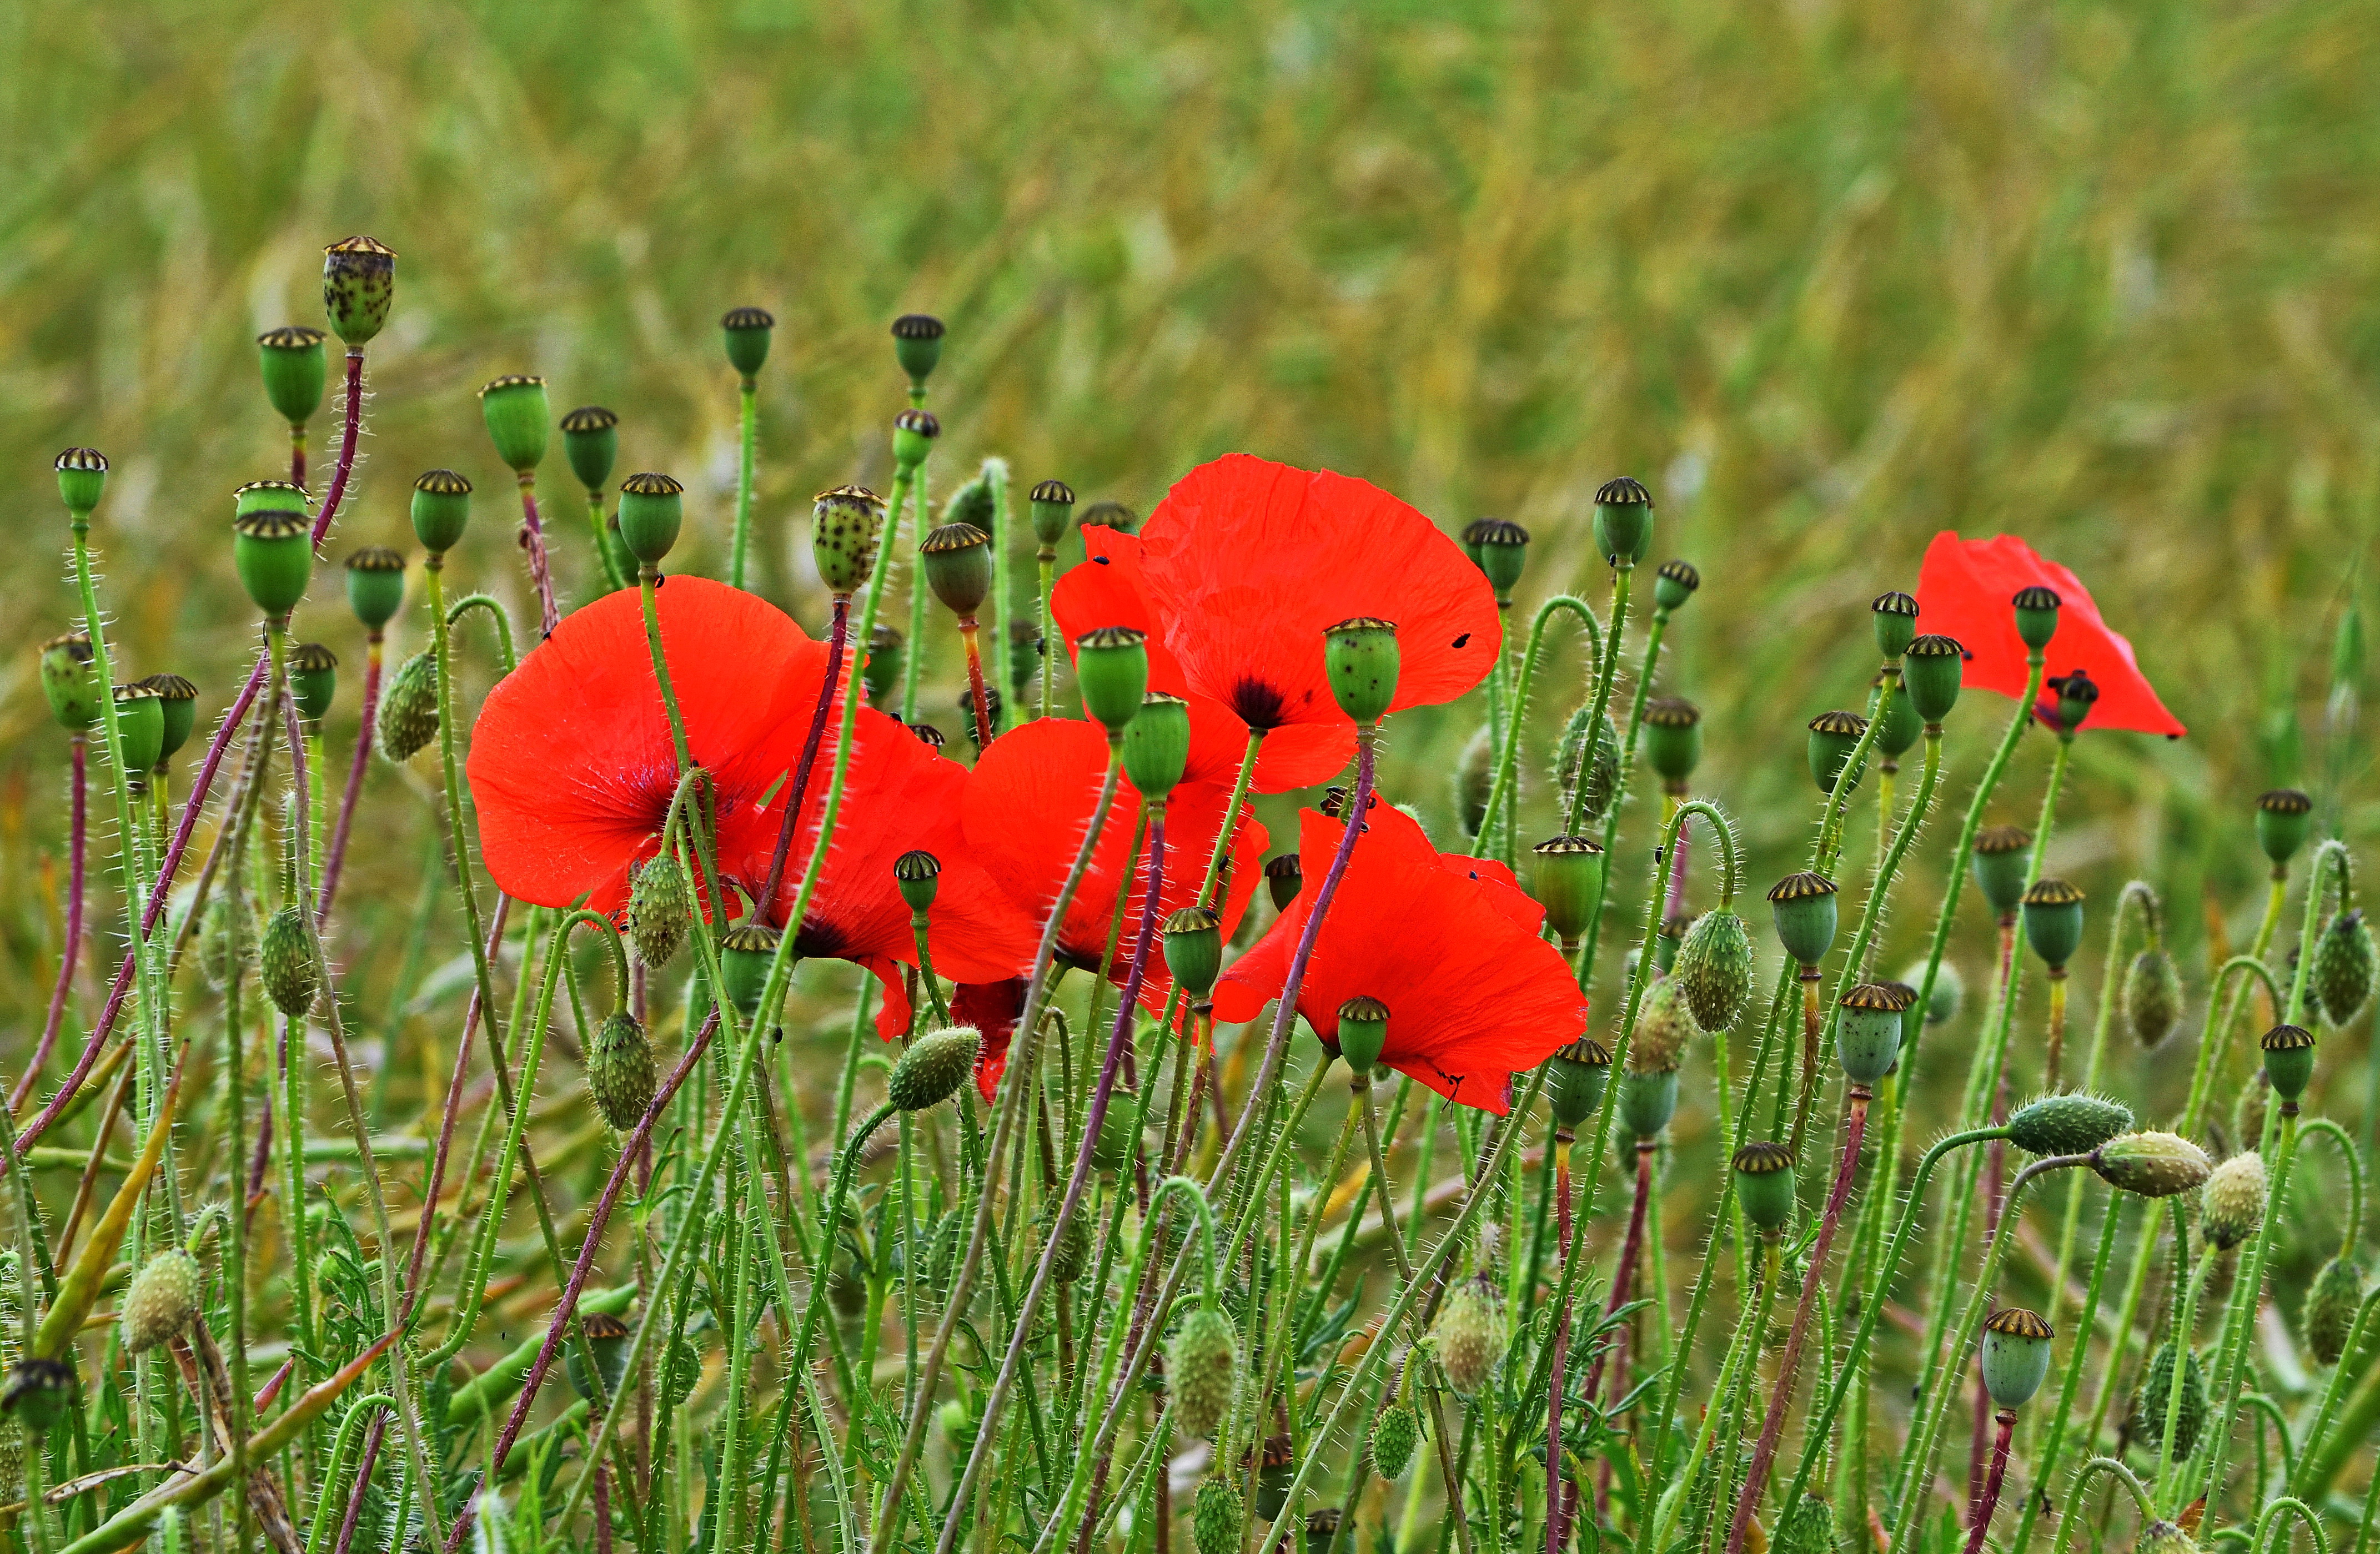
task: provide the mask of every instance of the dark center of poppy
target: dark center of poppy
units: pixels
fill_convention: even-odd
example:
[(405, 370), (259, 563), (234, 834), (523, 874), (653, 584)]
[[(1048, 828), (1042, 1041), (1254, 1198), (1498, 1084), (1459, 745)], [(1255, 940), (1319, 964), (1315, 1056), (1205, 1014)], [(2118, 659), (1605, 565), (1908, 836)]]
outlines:
[(1252, 729), (1268, 730), (1277, 727), (1283, 722), (1284, 698), (1279, 689), (1251, 675), (1244, 675), (1232, 686), (1226, 699), (1234, 713)]

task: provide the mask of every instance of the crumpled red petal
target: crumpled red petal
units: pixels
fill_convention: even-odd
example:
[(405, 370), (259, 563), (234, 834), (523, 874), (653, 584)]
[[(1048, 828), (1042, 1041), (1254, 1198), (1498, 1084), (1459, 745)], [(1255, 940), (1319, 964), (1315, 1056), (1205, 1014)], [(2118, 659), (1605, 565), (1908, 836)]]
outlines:
[(1014, 1035), (1025, 1005), (1026, 984), (1022, 977), (988, 983), (963, 983), (957, 987), (951, 1004), (953, 1021), (978, 1029), (980, 1039), (974, 1073), (978, 1091), (988, 1103), (993, 1100), (1005, 1070)]

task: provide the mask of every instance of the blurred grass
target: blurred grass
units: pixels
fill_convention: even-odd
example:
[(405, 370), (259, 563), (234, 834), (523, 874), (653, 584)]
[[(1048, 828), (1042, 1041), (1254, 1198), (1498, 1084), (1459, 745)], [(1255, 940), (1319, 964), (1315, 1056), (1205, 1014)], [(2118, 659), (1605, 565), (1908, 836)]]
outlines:
[[(14, 1029), (36, 1015), (53, 951), (63, 746), (32, 684), (33, 645), (67, 621), (49, 457), (89, 442), (116, 462), (100, 531), (130, 669), (190, 674), (212, 722), (249, 650), (225, 543), (230, 488), (283, 470), (283, 441), (256, 385), (251, 336), (282, 322), (319, 322), (320, 245), (368, 230), (400, 252), (395, 319), (371, 352), (368, 455), (331, 553), (400, 538), (410, 476), (450, 464), (487, 493), (456, 569), (528, 614), (507, 496), (470, 391), (500, 371), (545, 373), (557, 409), (599, 401), (623, 414), (621, 469), (672, 468), (690, 485), (692, 565), (718, 569), (733, 480), (734, 395), (714, 321), (747, 301), (781, 319), (762, 397), (762, 583), (815, 627), (824, 616), (800, 526), (811, 491), (884, 474), (883, 427), (900, 400), (884, 324), (913, 308), (948, 318), (938, 492), (989, 451), (1145, 511), (1184, 467), (1229, 447), (1363, 474), (1456, 526), (1482, 513), (1517, 517), (1539, 536), (1524, 599), (1570, 587), (1604, 601), (1582, 519), (1595, 483), (1635, 471), (1661, 500), (1656, 550), (1703, 568), (1662, 678), (1709, 714), (1705, 788), (1745, 819), (1757, 890), (1803, 837), (1803, 721), (1864, 692), (1869, 596), (1908, 586), (1932, 533), (2015, 531), (2081, 572), (2193, 733), (2184, 744), (2086, 735), (2052, 858), (2106, 903), (2134, 871), (2168, 887), (2176, 938), (2198, 942), (2203, 890), (2237, 916), (2256, 904), (2246, 806), (2269, 783), (2316, 776), (2329, 636), (2380, 516), (2379, 10), (2348, 0), (2216, 5), (1763, 4), (1013, 4), (240, 6), (110, 3), (0, 8), (0, 443), (17, 561), (0, 579), (12, 648), (0, 673), (0, 879), (9, 887), (0, 1009)], [(1398, 729), (1388, 782), (1447, 831), (1445, 772), (1479, 713), (1474, 706)], [(353, 899), (393, 943), (422, 856), (414, 840), (361, 855)], [(586, 577), (574, 489), (558, 455), (544, 473), (566, 586)], [(1952, 806), (2007, 703), (1976, 695), (1955, 719)], [(423, 809), (376, 765), (366, 836), (418, 834)], [(328, 577), (298, 625), (359, 667), (360, 645)], [(2030, 817), (2044, 759), (2033, 742), (2001, 818)], [(1936, 880), (1922, 867), (1897, 937), (1921, 933)], [(957, 667), (942, 643), (930, 705), (947, 724)], [(1549, 726), (1575, 694), (1566, 670), (1536, 709)], [(313, 433), (319, 469), (335, 429), (336, 388)]]

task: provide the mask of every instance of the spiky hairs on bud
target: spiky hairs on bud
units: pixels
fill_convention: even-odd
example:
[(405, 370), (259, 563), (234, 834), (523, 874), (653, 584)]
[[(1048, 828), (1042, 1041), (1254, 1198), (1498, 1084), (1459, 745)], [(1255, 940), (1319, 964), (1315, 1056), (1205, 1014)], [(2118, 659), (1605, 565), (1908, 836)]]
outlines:
[(914, 1041), (894, 1065), (888, 1083), (888, 1100), (899, 1111), (916, 1111), (929, 1109), (958, 1092), (971, 1075), (980, 1044), (980, 1031), (973, 1026), (953, 1026), (931, 1031)]
[[(1051, 1260), (1051, 1275), (1061, 1285), (1073, 1284), (1087, 1271), (1092, 1251), (1092, 1240), (1087, 1213), (1077, 1213), (1068, 1218), (1062, 1234), (1057, 1238), (1055, 1253)], [(1047, 1244), (1057, 1216), (1059, 1201), (1053, 1198), (1038, 1218), (1038, 1241)]]
[(199, 1310), (200, 1270), (193, 1257), (179, 1249), (168, 1249), (151, 1257), (133, 1277), (124, 1297), (120, 1314), (124, 1348), (128, 1354), (139, 1354), (184, 1331)]
[(630, 1013), (617, 1010), (603, 1020), (592, 1045), (585, 1070), (589, 1094), (605, 1123), (615, 1131), (625, 1133), (635, 1127), (651, 1103), (657, 1086), (657, 1064), (644, 1025)]
[(1721, 908), (1705, 914), (1691, 926), (1679, 947), (1672, 974), (1697, 1025), (1706, 1033), (1731, 1027), (1742, 1015), (1751, 991), (1755, 970), (1755, 953), (1747, 921), (1730, 909)]
[(2219, 1249), (2230, 1250), (2252, 1236), (2262, 1218), (2266, 1190), (2266, 1174), (2261, 1156), (2253, 1151), (2230, 1157), (2215, 1167), (2202, 1190), (2202, 1232), (2207, 1241)]
[(2316, 942), (2309, 984), (2324, 1014), (2335, 1027), (2349, 1024), (2370, 999), (2380, 965), (2380, 951), (2375, 951), (2373, 934), (2360, 909), (2350, 909), (2337, 916)]
[(2119, 1101), (2078, 1091), (2044, 1096), (2017, 1110), (2009, 1119), (2010, 1139), (2020, 1148), (2035, 1155), (2049, 1156), (2087, 1153), (2131, 1129), (2134, 1119), (2131, 1110)]
[(2172, 1133), (2143, 1132), (2119, 1135), (2095, 1148), (2091, 1163), (2101, 1178), (2119, 1189), (2149, 1197), (2168, 1196), (2202, 1186), (2212, 1173), (2212, 1163), (2199, 1146)]
[(1468, 1398), (1476, 1393), (1486, 1383), (1502, 1351), (1504, 1341), (1502, 1315), (1494, 1281), (1484, 1273), (1458, 1284), (1447, 1296), (1432, 1331), (1439, 1364), (1456, 1393)]
[(294, 1018), (303, 1015), (310, 1007), (321, 986), (321, 969), (300, 909), (291, 904), (275, 913), (263, 930), (259, 948), (261, 984), (273, 1003), (285, 1015)]
[(1401, 1396), (1389, 1402), (1377, 1415), (1370, 1436), (1370, 1450), (1373, 1466), (1385, 1480), (1400, 1477), (1412, 1462), (1421, 1433), (1416, 1409)]
[(1807, 1493), (1783, 1515), (1773, 1547), (1776, 1554), (1833, 1554), (1836, 1547), (1834, 1522), (1829, 1501)]
[(2158, 1046), (2180, 1019), (2182, 993), (2179, 975), (2171, 957), (2158, 945), (2140, 952), (2130, 964), (2122, 987), (2122, 1005), (2129, 1026), (2144, 1050)]
[(1190, 1435), (1212, 1439), (1220, 1427), (1232, 1400), (1236, 1378), (1237, 1355), (1235, 1329), (1230, 1318), (1218, 1310), (1202, 1305), (1188, 1314), (1167, 1348), (1166, 1378), (1173, 1395), (1176, 1424)]
[(2176, 1348), (2170, 1341), (2159, 1346), (2145, 1372), (2135, 1397), (2129, 1427), (2132, 1439), (2147, 1443), (2162, 1443), (2171, 1402), (2174, 1420), (2173, 1454), (2176, 1461), (2187, 1460), (2194, 1451), (2205, 1421), (2207, 1396), (2202, 1366), (2194, 1350), (2188, 1354), (2179, 1399), (2171, 1398)]
[(2143, 1530), (2135, 1546), (2135, 1554), (2199, 1554), (2199, 1545), (2188, 1532), (2174, 1523), (2162, 1520), (2154, 1520)]
[(426, 650), (405, 662), (391, 677), (380, 701), (376, 722), (377, 745), (383, 758), (395, 764), (405, 763), (436, 739), (439, 723), (434, 651)]
[(1686, 1048), (1696, 1028), (1685, 1004), (1677, 977), (1670, 977), (1657, 980), (1645, 997), (1633, 1039), (1628, 1044), (1627, 1060), (1630, 1072), (1643, 1074), (1674, 1073), (1682, 1064)]
[(1583, 819), (1600, 819), (1610, 806), (1619, 785), (1619, 733), (1609, 712), (1596, 724), (1591, 754), (1588, 749), (1589, 705), (1583, 705), (1572, 713), (1560, 740), (1556, 776), (1559, 786), (1566, 793), (1584, 782)]
[(1204, 1481), (1195, 1498), (1192, 1522), (1196, 1554), (1238, 1554), (1241, 1545), (1242, 1500), (1226, 1475), (1219, 1475)]
[(2301, 1332), (2310, 1351), (2323, 1366), (2337, 1365), (2344, 1355), (2350, 1329), (2364, 1294), (2360, 1267), (2349, 1257), (2338, 1257), (2325, 1265), (2309, 1286), (2302, 1311)]
[(660, 967), (674, 957), (685, 942), (694, 907), (692, 885), (684, 864), (674, 852), (664, 852), (631, 870), (631, 889), (626, 912), (627, 933), (640, 962), (650, 967)]

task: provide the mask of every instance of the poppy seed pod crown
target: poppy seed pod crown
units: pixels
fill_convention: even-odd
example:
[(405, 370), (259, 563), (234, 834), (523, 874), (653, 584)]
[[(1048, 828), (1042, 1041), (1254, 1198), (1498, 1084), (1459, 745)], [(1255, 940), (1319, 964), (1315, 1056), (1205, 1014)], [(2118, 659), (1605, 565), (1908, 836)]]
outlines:
[(1994, 1312), (1985, 1322), (1978, 1365), (1986, 1390), (1998, 1408), (2018, 1409), (2036, 1392), (2047, 1376), (2054, 1335), (2051, 1325), (2036, 1313), (2022, 1308), (2005, 1307)]
[(1298, 894), (1302, 886), (1302, 862), (1296, 853), (1284, 853), (1266, 861), (1263, 870), (1274, 906), (1277, 911), (1285, 909)]
[(1848, 1079), (1857, 1085), (1873, 1085), (1889, 1072), (1898, 1057), (1903, 1014), (1915, 999), (1901, 984), (1866, 983), (1852, 988), (1839, 1002), (1840, 1012), (1836, 1051)]
[(1400, 665), (1395, 624), (1378, 616), (1355, 616), (1325, 627), (1325, 665), (1331, 690), (1341, 709), (1360, 726), (1375, 725), (1394, 702)]
[(299, 325), (285, 325), (258, 335), (260, 369), (269, 401), (277, 414), (294, 427), (301, 426), (319, 409), (327, 385), (323, 331)]
[(326, 246), (323, 273), (323, 299), (330, 324), (350, 348), (369, 343), (384, 326), (393, 297), (395, 250), (369, 236), (356, 235)]
[(912, 469), (924, 463), (941, 431), (939, 421), (930, 412), (912, 407), (900, 412), (893, 418), (892, 443), (896, 467)]
[(463, 536), (469, 514), (469, 497), (473, 488), (468, 479), (451, 469), (432, 468), (416, 479), (410, 508), (410, 520), (418, 540), (434, 557), (452, 550)]
[(914, 849), (901, 855), (893, 863), (893, 873), (901, 896), (913, 914), (925, 914), (932, 907), (937, 895), (941, 865), (934, 854), (921, 849)]
[(964, 621), (972, 621), (992, 584), (992, 561), (988, 533), (972, 523), (961, 521), (943, 524), (930, 530), (919, 544), (920, 567), (930, 589), (942, 604)]
[(1560, 1127), (1573, 1130), (1589, 1118), (1602, 1103), (1612, 1063), (1611, 1054), (1601, 1043), (1585, 1037), (1558, 1049), (1551, 1060), (1551, 1110)]
[(1593, 528), (1598, 554), (1616, 566), (1623, 561), (1631, 566), (1642, 559), (1649, 543), (1654, 503), (1647, 489), (1633, 477), (1621, 476), (1605, 482), (1594, 494)]
[(1368, 1085), (1371, 1069), (1378, 1062), (1385, 1049), (1390, 1012), (1386, 1004), (1367, 995), (1359, 995), (1342, 1003), (1337, 1012), (1337, 1045), (1358, 1087)]
[(288, 665), (290, 693), (302, 721), (317, 722), (326, 714), (335, 696), (337, 659), (328, 648), (319, 643), (305, 643), (291, 650)]
[(1482, 518), (1465, 527), (1462, 536), (1463, 545), (1486, 577), (1500, 601), (1508, 601), (1523, 572), (1531, 535), (1520, 525), (1508, 519)]
[(2273, 1090), (2289, 1109), (2295, 1107), (2312, 1077), (2315, 1057), (2316, 1040), (2312, 1031), (2291, 1023), (2274, 1026), (2260, 1039), (2264, 1070)]
[(1038, 546), (1045, 554), (1051, 553), (1066, 532), (1076, 495), (1063, 481), (1051, 479), (1036, 483), (1029, 494), (1029, 520)]
[(1914, 596), (1895, 589), (1880, 595), (1874, 600), (1871, 606), (1874, 631), (1878, 649), (1888, 660), (1903, 656), (1915, 636), (1915, 623), (1919, 614), (1919, 605)]
[(1767, 897), (1772, 906), (1777, 934), (1787, 953), (1801, 966), (1813, 966), (1822, 961), (1832, 942), (1838, 925), (1837, 885), (1815, 872), (1804, 871), (1787, 876), (1772, 888)]
[[(139, 683), (153, 692), (161, 703), (163, 735), (157, 765), (172, 758), (187, 742), (194, 728), (197, 687), (190, 680), (177, 674), (164, 673), (150, 675)], [(310, 644), (326, 658), (327, 650)], [(306, 713), (301, 703), (301, 716), (319, 716)]]
[(2025, 875), (2029, 868), (2030, 833), (2017, 826), (2002, 825), (1985, 828), (1976, 834), (1971, 863), (1976, 883), (1998, 916), (2004, 918), (2014, 915), (2025, 892)]
[(2310, 825), (2312, 800), (2304, 792), (2294, 789), (2273, 789), (2260, 795), (2255, 803), (2255, 833), (2260, 846), (2276, 867), (2285, 866), (2304, 843)]
[(1102, 626), (1076, 637), (1076, 677), (1085, 710), (1115, 738), (1137, 716), (1148, 689), (1148, 660), (1146, 631), (1125, 626)]
[(1702, 754), (1701, 714), (1696, 705), (1682, 697), (1658, 697), (1646, 701), (1642, 723), (1647, 762), (1663, 780), (1667, 793), (1682, 795)]
[(312, 505), (312, 498), (301, 485), (284, 480), (272, 479), (249, 481), (235, 489), (235, 518), (258, 511), (272, 510), (303, 511)]
[(1663, 612), (1673, 612), (1683, 605), (1698, 589), (1701, 581), (1697, 568), (1681, 559), (1672, 559), (1663, 563), (1658, 570), (1654, 591), (1657, 609)]
[(81, 631), (71, 631), (51, 638), (42, 646), (41, 676), (44, 694), (56, 722), (70, 733), (88, 730), (102, 714), (96, 666), (89, 637)]
[(911, 380), (914, 388), (921, 389), (939, 361), (946, 325), (939, 318), (926, 314), (907, 314), (895, 319), (891, 327), (898, 364)]
[(744, 306), (730, 310), (721, 320), (725, 352), (733, 367), (745, 380), (756, 376), (768, 358), (775, 321), (771, 312), (757, 307)]
[(1566, 944), (1584, 934), (1595, 908), (1595, 888), (1603, 872), (1602, 846), (1590, 838), (1574, 835), (1557, 835), (1531, 848), (1535, 863), (1532, 882), (1536, 898), (1545, 908), (1548, 923)]
[(1188, 759), (1192, 735), (1188, 703), (1183, 698), (1154, 691), (1145, 694), (1139, 712), (1123, 730), (1122, 751), (1125, 775), (1147, 800), (1160, 801), (1183, 780)]
[(351, 553), (345, 562), (346, 592), (351, 610), (369, 632), (379, 633), (402, 607), (405, 586), (405, 559), (399, 552), (386, 546), (366, 546)]
[(164, 741), (164, 703), (153, 687), (140, 682), (115, 687), (114, 697), (116, 709), (118, 749), (124, 773), (136, 778), (154, 768), (161, 759)]
[(303, 599), (310, 582), (312, 555), (310, 522), (303, 512), (270, 509), (249, 512), (234, 519), (234, 566), (250, 598), (269, 620), (283, 617)]
[(656, 472), (638, 472), (621, 483), (618, 511), (618, 530), (624, 546), (643, 566), (658, 566), (674, 547), (683, 524), (683, 485), (672, 476)]
[[(1836, 710), (1822, 713), (1808, 722), (1807, 761), (1814, 780), (1821, 795), (1831, 795), (1845, 766), (1867, 729), (1867, 719), (1847, 710)], [(1853, 771), (1847, 791), (1856, 788), (1861, 772)]]
[(1208, 907), (1196, 904), (1178, 909), (1163, 924), (1163, 951), (1170, 973), (1193, 999), (1205, 1000), (1220, 970), (1221, 941), (1220, 915)]
[(98, 450), (86, 447), (68, 447), (58, 455), (54, 463), (62, 501), (71, 515), (79, 518), (87, 517), (101, 501), (109, 463)]
[(764, 924), (747, 918), (729, 929), (720, 941), (722, 991), (747, 1021), (757, 1015), (770, 968), (781, 937), (776, 930)]
[(2025, 936), (2032, 950), (2050, 966), (2053, 975), (2059, 974), (2080, 946), (2083, 924), (2085, 893), (2061, 879), (2042, 879), (2023, 893), (2021, 902)]
[(1964, 650), (1955, 638), (1932, 633), (1912, 637), (1902, 655), (1902, 681), (1915, 711), (1926, 723), (1939, 724), (1956, 705), (1961, 687)]
[(617, 415), (610, 409), (597, 406), (584, 406), (568, 412), (560, 421), (566, 456), (578, 481), (590, 494), (600, 492), (607, 481), (618, 451)]
[(2058, 593), (2046, 586), (2031, 585), (2020, 589), (2011, 600), (2019, 637), (2029, 650), (2037, 653), (2046, 649), (2056, 632), (2061, 601)]
[(1731, 1159), (1738, 1201), (1749, 1221), (1770, 1237), (1782, 1230), (1790, 1218), (1794, 1201), (1793, 1153), (1781, 1143), (1756, 1140), (1739, 1148)]
[(544, 379), (529, 374), (506, 374), (492, 381), (479, 390), (483, 420), (501, 459), (518, 475), (531, 471), (542, 459), (549, 444), (551, 416)]

